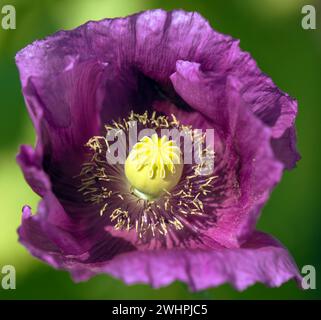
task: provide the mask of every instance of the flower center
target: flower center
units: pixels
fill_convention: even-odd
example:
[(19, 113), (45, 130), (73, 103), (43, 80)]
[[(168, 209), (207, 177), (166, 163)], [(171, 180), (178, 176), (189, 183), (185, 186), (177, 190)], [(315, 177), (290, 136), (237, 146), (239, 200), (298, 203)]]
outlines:
[(128, 180), (131, 185), (136, 196), (145, 200), (154, 200), (166, 192), (168, 192), (176, 186), (182, 175), (183, 167), (180, 148), (176, 145), (175, 141), (171, 140), (165, 135), (160, 138), (157, 134), (153, 134), (151, 137), (145, 136), (137, 143), (133, 147), (125, 163), (125, 174)]
[[(147, 111), (142, 115), (131, 112), (128, 117), (105, 126), (106, 136), (92, 136), (85, 145), (89, 148), (88, 157), (82, 167), (80, 174), (75, 177), (79, 182), (79, 190), (83, 195), (85, 201), (93, 204), (101, 216), (107, 216), (108, 225), (112, 224), (115, 230), (119, 231), (136, 232), (138, 242), (147, 244), (153, 239), (159, 242), (161, 246), (165, 245), (167, 240), (174, 245), (191, 237), (196, 239), (203, 229), (215, 225), (217, 216), (213, 215), (212, 194), (221, 187), (214, 185), (217, 177), (205, 170), (208, 166), (207, 159), (214, 159), (214, 151), (199, 144), (197, 152), (201, 153), (200, 162), (194, 164), (189, 162), (195, 152), (196, 143), (187, 149), (185, 143), (204, 142), (204, 136), (193, 132), (192, 127), (182, 125), (173, 114), (169, 117), (162, 115), (157, 116), (155, 111), (150, 117)], [(134, 145), (125, 162), (110, 162), (110, 155), (115, 153), (115, 149), (109, 144), (109, 134), (113, 135), (120, 130), (129, 137), (135, 127), (141, 130), (150, 129), (159, 133), (144, 137)], [(164, 134), (163, 129), (167, 132), (176, 129), (180, 133), (184, 132), (184, 143), (182, 148), (180, 140), (175, 143), (176, 139), (170, 140), (169, 135)], [(117, 155), (126, 153), (127, 142), (117, 148)], [(187, 160), (185, 165), (182, 161), (183, 157)]]

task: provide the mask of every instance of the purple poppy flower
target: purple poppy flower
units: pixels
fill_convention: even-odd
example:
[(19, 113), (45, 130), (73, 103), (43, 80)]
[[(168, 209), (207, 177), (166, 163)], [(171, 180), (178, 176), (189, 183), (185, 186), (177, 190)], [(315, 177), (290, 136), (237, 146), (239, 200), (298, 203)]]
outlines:
[[(284, 169), (293, 169), (299, 156), (297, 152), (294, 123), (297, 111), (297, 102), (278, 89), (268, 77), (261, 72), (249, 54), (240, 50), (238, 41), (216, 32), (199, 14), (176, 11), (153, 10), (122, 18), (87, 23), (71, 31), (62, 31), (26, 47), (17, 54), (16, 59), (20, 74), (24, 97), (37, 134), (36, 147), (22, 146), (17, 159), (27, 181), (34, 191), (42, 197), (36, 216), (27, 205), (23, 209), (22, 223), (18, 231), (21, 243), (35, 256), (55, 267), (69, 271), (75, 281), (83, 281), (98, 273), (108, 273), (128, 283), (147, 283), (155, 287), (164, 286), (176, 280), (185, 281), (192, 290), (200, 290), (227, 282), (242, 290), (258, 281), (270, 286), (278, 286), (292, 278), (300, 281), (300, 275), (294, 262), (286, 249), (269, 235), (254, 230), (261, 210), (275, 185), (280, 181)], [(197, 166), (188, 164), (177, 174), (178, 165), (163, 164), (161, 156), (156, 162), (148, 163), (148, 177), (138, 178), (151, 154), (144, 158), (140, 166), (125, 170), (123, 165), (111, 165), (106, 162), (107, 141), (105, 132), (113, 128), (128, 130), (130, 120), (137, 120), (140, 128), (187, 128), (214, 129), (215, 145), (214, 173), (206, 175), (195, 174)], [(172, 140), (152, 140), (158, 136), (141, 141), (134, 149), (149, 152), (148, 146), (160, 143), (171, 159), (175, 158), (174, 149), (179, 159), (183, 152)], [(173, 175), (169, 180), (171, 190), (159, 194), (159, 186), (164, 182), (160, 177), (157, 184), (152, 184), (154, 169), (164, 178), (166, 174)], [(143, 197), (146, 191), (150, 190), (153, 198)]]

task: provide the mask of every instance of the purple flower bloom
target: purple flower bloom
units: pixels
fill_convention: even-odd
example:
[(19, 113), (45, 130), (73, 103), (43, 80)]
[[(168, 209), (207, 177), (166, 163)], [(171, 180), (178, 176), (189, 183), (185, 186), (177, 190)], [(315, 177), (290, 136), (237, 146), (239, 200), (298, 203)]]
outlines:
[[(299, 156), (297, 152), (294, 123), (297, 111), (297, 102), (278, 89), (268, 77), (261, 72), (249, 54), (240, 50), (238, 41), (216, 32), (199, 14), (176, 11), (153, 10), (122, 18), (91, 22), (71, 31), (61, 31), (43, 40), (35, 42), (19, 52), (16, 57), (26, 103), (37, 133), (36, 147), (22, 146), (17, 159), (29, 184), (42, 198), (35, 216), (27, 205), (23, 209), (22, 224), (18, 230), (21, 242), (35, 256), (55, 267), (68, 270), (75, 281), (83, 281), (98, 273), (107, 273), (122, 279), (128, 284), (142, 282), (158, 288), (177, 280), (184, 281), (195, 291), (229, 282), (241, 290), (258, 281), (270, 286), (278, 286), (292, 278), (301, 280), (297, 268), (287, 250), (269, 235), (254, 230), (262, 208), (274, 187), (280, 180), (284, 169), (293, 169)], [(173, 191), (162, 195), (155, 201), (140, 199), (143, 205), (133, 201), (135, 196), (128, 191), (128, 183), (122, 166), (111, 175), (112, 167), (105, 164), (100, 150), (106, 147), (103, 137), (105, 125), (113, 125), (113, 120), (122, 119), (119, 123), (127, 127), (129, 113), (134, 110), (136, 118), (143, 117), (146, 109), (149, 115), (156, 111), (158, 121), (168, 121), (173, 113), (180, 124), (204, 129), (215, 128), (215, 167), (212, 176), (193, 178), (192, 166), (187, 165)], [(151, 203), (156, 206), (149, 217), (144, 216), (146, 207)], [(151, 115), (141, 126), (154, 123)], [(176, 127), (172, 119), (168, 127)]]

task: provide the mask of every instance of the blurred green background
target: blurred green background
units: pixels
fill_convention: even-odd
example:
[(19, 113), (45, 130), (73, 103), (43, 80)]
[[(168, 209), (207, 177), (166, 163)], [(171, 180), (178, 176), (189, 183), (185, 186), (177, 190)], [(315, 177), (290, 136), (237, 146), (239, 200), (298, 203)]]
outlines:
[[(15, 265), (17, 272), (17, 290), (4, 290), (0, 288), (0, 299), (118, 299), (122, 298), (155, 299), (159, 298), (176, 299), (258, 299), (321, 298), (320, 282), (321, 274), (321, 196), (320, 191), (321, 165), (320, 161), (321, 87), (321, 20), (317, 20), (317, 30), (303, 30), (301, 26), (301, 9), (304, 4), (314, 4), (319, 17), (321, 12), (321, 2), (313, 0), (215, 0), (181, 0), (74, 0), (54, 1), (0, 0), (0, 10), (4, 4), (14, 4), (17, 14), (17, 30), (0, 30), (0, 208), (0, 270), (3, 265), (10, 264)], [(291, 172), (286, 172), (281, 183), (275, 190), (263, 213), (258, 228), (274, 235), (288, 247), (296, 260), (300, 269), (307, 264), (315, 266), (317, 273), (317, 289), (305, 291), (299, 290), (292, 281), (279, 288), (267, 288), (260, 284), (254, 286), (241, 293), (234, 290), (229, 284), (199, 293), (191, 293), (184, 284), (177, 282), (168, 287), (155, 290), (145, 285), (126, 286), (120, 281), (105, 275), (98, 276), (85, 283), (74, 284), (67, 273), (63, 271), (57, 271), (30, 256), (25, 249), (17, 241), (16, 229), (20, 222), (22, 205), (29, 203), (35, 211), (38, 199), (25, 182), (14, 158), (21, 143), (34, 144), (34, 132), (26, 111), (20, 89), (20, 84), (14, 58), (16, 52), (36, 39), (42, 38), (60, 29), (68, 29), (73, 28), (87, 21), (124, 15), (151, 8), (161, 8), (168, 9), (181, 8), (192, 11), (196, 10), (208, 19), (214, 28), (241, 40), (241, 47), (253, 55), (261, 69), (270, 76), (280, 88), (299, 100), (299, 115), (297, 121), (298, 143), (302, 158), (296, 169)]]

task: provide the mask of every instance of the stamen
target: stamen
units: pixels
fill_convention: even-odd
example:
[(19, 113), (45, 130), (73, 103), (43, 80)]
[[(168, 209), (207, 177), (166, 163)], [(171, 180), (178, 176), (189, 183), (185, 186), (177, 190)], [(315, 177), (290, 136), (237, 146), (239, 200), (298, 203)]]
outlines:
[[(203, 225), (213, 222), (213, 217), (206, 212), (207, 195), (213, 193), (213, 186), (217, 177), (212, 175), (202, 175), (202, 170), (206, 164), (202, 162), (195, 165), (182, 165), (182, 153), (178, 145), (166, 136), (159, 138), (158, 133), (149, 137), (144, 137), (133, 147), (124, 165), (112, 165), (107, 162), (106, 154), (110, 148), (107, 138), (102, 136), (93, 136), (86, 144), (90, 152), (90, 160), (85, 162), (79, 175), (80, 182), (79, 191), (84, 195), (84, 200), (95, 205), (100, 205), (99, 215), (103, 216), (108, 214), (110, 220), (114, 225), (115, 230), (131, 231), (136, 232), (138, 240), (146, 242), (153, 238), (163, 241), (164, 237), (177, 238), (175, 234), (182, 236), (199, 232)], [(122, 130), (128, 134), (132, 121), (136, 121), (140, 127), (153, 129), (157, 131), (163, 128), (170, 129), (174, 128), (180, 131), (191, 132), (191, 127), (181, 125), (174, 115), (170, 117), (162, 116), (157, 116), (154, 111), (150, 118), (147, 112), (141, 115), (131, 112), (127, 119), (123, 119), (105, 127), (107, 134), (111, 130)], [(214, 151), (204, 149), (200, 151), (206, 157), (214, 157)], [(190, 135), (191, 139), (204, 139), (204, 137)]]

